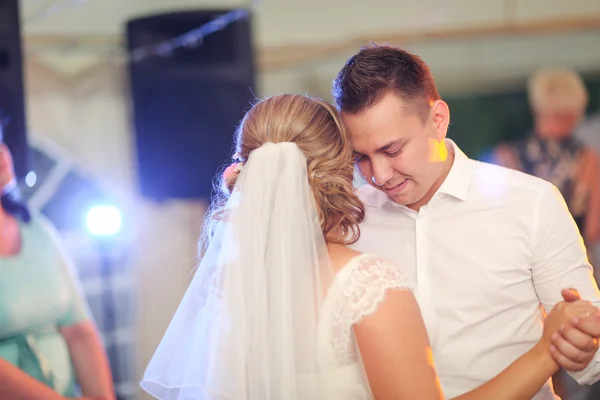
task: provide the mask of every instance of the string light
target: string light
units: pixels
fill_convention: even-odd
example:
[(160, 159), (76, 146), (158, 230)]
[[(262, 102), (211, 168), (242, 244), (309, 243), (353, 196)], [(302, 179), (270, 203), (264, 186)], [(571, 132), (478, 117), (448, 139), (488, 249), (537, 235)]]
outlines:
[[(238, 8), (221, 15), (199, 27), (179, 36), (154, 45), (145, 46), (132, 50), (125, 57), (125, 61), (134, 62), (139, 62), (153, 56), (169, 57), (177, 48), (196, 48), (202, 45), (207, 36), (223, 29), (235, 22), (249, 17), (249, 10), (242, 8)], [(47, 1), (42, 5), (31, 15), (26, 18), (27, 22), (36, 21), (45, 17), (61, 12), (90, 0), (72, 0), (60, 5), (60, 0)], [(251, 9), (257, 6), (259, 2), (258, 0), (252, 0), (250, 4)]]
[(184, 47), (199, 47), (203, 42), (205, 37), (213, 33), (221, 30), (239, 20), (249, 18), (249, 11), (245, 9), (234, 9), (214, 19), (199, 27), (184, 34), (163, 42), (153, 45), (146, 46), (135, 49), (130, 52), (130, 62), (139, 62), (152, 56), (161, 56), (163, 57), (170, 56), (176, 49)]

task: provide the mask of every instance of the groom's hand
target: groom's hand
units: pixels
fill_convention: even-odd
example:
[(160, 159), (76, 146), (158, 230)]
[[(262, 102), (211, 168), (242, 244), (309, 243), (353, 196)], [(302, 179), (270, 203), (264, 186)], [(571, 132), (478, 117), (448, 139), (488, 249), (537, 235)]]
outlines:
[[(600, 337), (600, 311), (580, 318), (576, 318), (561, 327), (559, 331), (552, 338), (551, 352), (553, 357), (558, 364), (569, 371), (575, 372), (584, 370), (594, 357), (598, 349), (598, 337)], [(571, 302), (582, 299), (579, 292), (575, 289), (564, 289), (561, 294), (566, 302)]]

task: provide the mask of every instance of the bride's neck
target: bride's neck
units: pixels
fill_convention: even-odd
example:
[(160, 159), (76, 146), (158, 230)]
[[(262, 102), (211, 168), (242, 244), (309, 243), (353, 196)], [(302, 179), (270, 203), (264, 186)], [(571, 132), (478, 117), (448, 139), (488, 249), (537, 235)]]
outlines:
[(330, 232), (326, 237), (326, 243), (328, 250), (330, 254), (342, 251), (348, 247), (343, 243), (345, 236), (340, 233), (337, 229), (335, 232)]

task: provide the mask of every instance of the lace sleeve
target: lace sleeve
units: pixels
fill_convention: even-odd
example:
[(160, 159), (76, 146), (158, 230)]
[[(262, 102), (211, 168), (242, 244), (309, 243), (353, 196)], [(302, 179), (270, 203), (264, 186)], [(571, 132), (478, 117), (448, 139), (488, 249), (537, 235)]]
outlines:
[(386, 259), (378, 256), (370, 255), (364, 255), (357, 262), (350, 266), (350, 270), (348, 275), (345, 280), (342, 295), (338, 300), (339, 305), (338, 311), (340, 316), (344, 316), (344, 322), (350, 326), (354, 325), (366, 316), (375, 312), (378, 306), (384, 298), (387, 290), (396, 289), (413, 290), (413, 287), (405, 276), (400, 267)]
[(354, 358), (354, 351), (351, 345), (352, 341), (351, 328), (365, 317), (375, 312), (385, 297), (386, 291), (394, 289), (413, 291), (414, 287), (405, 276), (400, 267), (386, 259), (375, 255), (362, 255), (347, 266), (343, 279), (340, 283), (340, 290), (334, 301), (332, 311), (332, 327), (333, 345), (337, 360), (345, 363)]

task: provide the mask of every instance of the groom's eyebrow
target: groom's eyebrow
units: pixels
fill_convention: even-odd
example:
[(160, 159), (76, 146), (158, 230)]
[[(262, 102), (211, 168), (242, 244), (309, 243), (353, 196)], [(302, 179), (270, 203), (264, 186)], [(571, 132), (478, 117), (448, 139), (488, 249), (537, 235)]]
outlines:
[(396, 139), (382, 146), (375, 150), (376, 153), (381, 153), (385, 152), (395, 145), (401, 142), (403, 140), (401, 139)]

